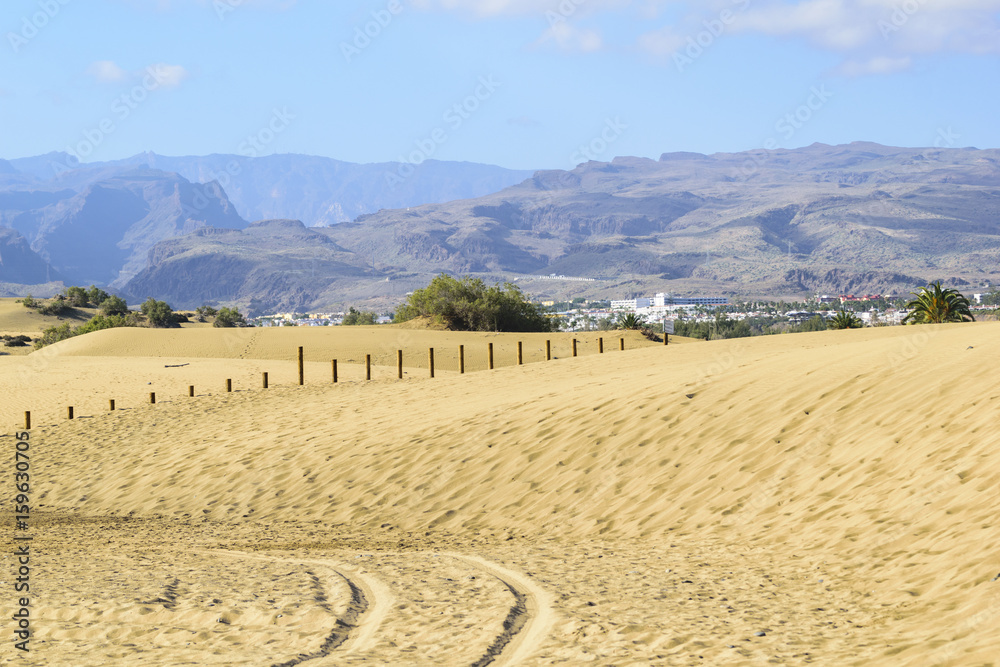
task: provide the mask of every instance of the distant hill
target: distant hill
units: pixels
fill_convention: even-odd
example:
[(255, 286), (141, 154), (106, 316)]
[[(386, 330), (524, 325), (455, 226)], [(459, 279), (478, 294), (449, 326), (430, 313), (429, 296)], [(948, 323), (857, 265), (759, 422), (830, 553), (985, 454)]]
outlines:
[(40, 284), (60, 280), (60, 275), (54, 270), (36, 253), (32, 251), (27, 241), (20, 233), (12, 229), (0, 228), (0, 283)]
[(307, 226), (319, 226), (352, 220), (360, 215), (390, 208), (401, 208), (482, 196), (515, 184), (531, 176), (532, 171), (520, 171), (482, 164), (428, 160), (417, 166), (394, 163), (355, 164), (316, 156), (283, 154), (252, 158), (239, 155), (218, 154), (206, 156), (170, 157), (145, 152), (123, 160), (77, 164), (66, 153), (51, 153), (44, 156), (11, 160), (10, 164), (22, 174), (44, 182), (52, 180), (60, 186), (79, 190), (96, 181), (108, 178), (121, 171), (141, 167), (176, 173), (194, 183), (219, 182), (240, 215), (247, 220), (290, 218), (302, 220)]
[[(635, 292), (718, 293), (736, 296), (804, 295), (811, 293), (907, 292), (935, 278), (960, 287), (1000, 277), (1000, 151), (967, 149), (906, 149), (859, 143), (844, 146), (815, 145), (801, 149), (712, 155), (664, 154), (661, 159), (619, 158), (610, 163), (590, 162), (570, 171), (542, 171), (516, 185), (484, 197), (375, 213), (317, 231), (329, 239), (310, 251), (317, 273), (296, 284), (295, 302), (319, 307), (367, 297), (401, 295), (441, 271), (478, 274), (496, 278), (556, 274), (600, 279), (592, 283), (528, 282), (530, 292), (559, 297), (579, 294), (608, 297)], [(249, 285), (284, 278), (284, 269), (269, 269), (307, 251), (295, 235), (276, 234), (266, 246), (237, 235), (218, 237), (209, 245), (198, 237), (166, 241), (158, 246), (141, 285), (149, 293), (167, 292), (158, 275), (184, 275), (168, 265), (176, 251), (198, 266), (210, 265), (213, 255), (251, 257), (253, 280), (240, 279), (240, 290), (213, 293), (216, 299), (249, 301), (256, 293)], [(334, 247), (327, 272), (319, 255)]]
[(132, 168), (113, 177), (90, 184), (77, 194), (73, 190), (0, 192), (0, 203), (4, 208), (0, 220), (29, 239), (33, 251), (72, 283), (121, 286), (146, 265), (148, 252), (159, 241), (188, 233), (206, 225), (242, 227), (247, 223), (237, 214), (218, 184), (196, 185), (177, 175), (148, 169)]
[[(46, 181), (41, 180), (59, 154), (9, 162), (17, 172), (0, 174), (0, 224), (20, 231), (36, 254), (69, 281), (110, 283), (135, 297), (174, 298), (181, 307), (206, 301), (270, 307), (321, 308), (379, 297), (389, 307), (438, 272), (471, 273), (494, 279), (535, 276), (524, 284), (534, 294), (558, 298), (581, 295), (593, 298), (660, 291), (754, 297), (816, 293), (905, 292), (936, 278), (961, 287), (1000, 277), (1000, 150), (895, 148), (860, 142), (842, 146), (815, 145), (800, 149), (721, 154), (667, 153), (658, 160), (623, 157), (609, 163), (589, 162), (569, 171), (540, 171), (518, 183), (484, 196), (376, 211), (333, 225), (351, 210), (370, 210), (394, 199), (384, 165), (352, 165), (302, 156), (273, 156), (229, 164), (231, 156), (168, 158), (152, 155), (61, 171)], [(411, 194), (452, 196), (514, 175), (476, 166), (427, 162), (402, 184)], [(271, 221), (250, 227), (222, 185), (238, 193), (249, 211), (296, 210), (304, 215), (263, 215)], [(551, 274), (597, 280), (585, 283), (541, 279)], [(218, 177), (203, 186), (167, 168), (201, 178)]]
[(409, 167), (394, 163), (354, 164), (322, 157), (302, 155), (276, 155), (254, 158), (232, 155), (214, 155), (203, 157), (165, 157), (149, 153), (129, 158), (122, 164), (140, 164), (177, 173), (194, 182), (219, 181), (239, 213), (248, 220), (288, 218), (301, 220), (308, 226), (324, 226), (352, 220), (365, 213), (483, 196), (517, 183), (531, 176), (532, 172), (510, 170), (490, 165), (429, 160), (413, 168), (412, 174), (404, 178), (400, 174), (409, 174)]
[(290, 310), (310, 308), (326, 288), (335, 283), (371, 274), (357, 254), (346, 251), (335, 243), (325, 231), (305, 227), (300, 221), (270, 220), (254, 223), (242, 230), (206, 227), (186, 236), (159, 243), (150, 253), (149, 266), (128, 282), (124, 289), (131, 301), (143, 300), (150, 295), (180, 307), (194, 307), (206, 303), (239, 301), (255, 311), (276, 308)]
[(943, 278), (961, 284), (1000, 274), (1000, 151), (965, 149), (904, 149), (856, 142), (845, 146), (814, 145), (803, 149), (710, 155), (665, 153), (659, 161), (620, 157), (609, 163), (588, 162), (571, 171), (540, 172), (517, 186), (477, 199), (374, 214), (334, 229), (331, 236), (344, 248), (361, 252), (377, 246), (384, 263), (413, 270), (433, 270), (538, 273), (637, 281), (637, 290), (710, 290), (733, 294), (792, 294), (816, 291), (907, 291), (925, 280)]
[(297, 218), (312, 226), (332, 224), (386, 207), (401, 207), (486, 194), (522, 180), (531, 173), (478, 164), (428, 161), (408, 172), (408, 165), (390, 164), (357, 165), (314, 156), (280, 155), (258, 158), (229, 155), (198, 157), (167, 157), (146, 153), (115, 162), (75, 163), (68, 154), (56, 152), (41, 156), (0, 161), (0, 226), (19, 231), (41, 263), (71, 282), (122, 287), (147, 264), (148, 252), (157, 242), (205, 227), (243, 229), (249, 220)]

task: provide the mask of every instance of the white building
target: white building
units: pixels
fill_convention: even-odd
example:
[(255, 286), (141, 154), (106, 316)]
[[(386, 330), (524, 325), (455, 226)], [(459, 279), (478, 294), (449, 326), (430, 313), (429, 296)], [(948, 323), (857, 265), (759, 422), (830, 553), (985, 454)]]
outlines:
[(671, 295), (664, 293), (657, 293), (653, 300), (653, 305), (662, 307), (671, 305), (684, 306), (717, 306), (729, 304), (728, 298), (722, 297), (671, 297)]
[(651, 305), (651, 300), (648, 298), (640, 297), (640, 298), (621, 300), (611, 300), (611, 311), (629, 311), (633, 312), (639, 309), (649, 308)]

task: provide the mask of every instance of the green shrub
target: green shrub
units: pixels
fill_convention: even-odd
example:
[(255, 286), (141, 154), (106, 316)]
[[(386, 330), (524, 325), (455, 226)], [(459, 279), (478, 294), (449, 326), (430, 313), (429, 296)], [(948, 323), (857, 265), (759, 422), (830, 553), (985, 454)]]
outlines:
[(3, 340), (5, 347), (24, 347), (31, 342), (31, 338), (25, 335), (17, 335), (15, 336), (6, 335), (0, 336), (0, 340)]
[(246, 327), (246, 322), (244, 316), (235, 308), (222, 307), (216, 314), (216, 318), (213, 327), (223, 328)]
[(198, 307), (195, 311), (198, 317), (198, 322), (205, 322), (207, 317), (214, 317), (218, 315), (218, 311), (214, 308), (206, 304)]
[(107, 292), (93, 285), (87, 290), (87, 297), (89, 302), (95, 307), (100, 307), (111, 295)]
[(34, 348), (37, 349), (65, 340), (75, 335), (68, 322), (61, 325), (48, 328), (43, 331), (41, 336), (34, 341)]
[(433, 279), (429, 285), (412, 293), (395, 314), (394, 321), (401, 322), (423, 316), (429, 317), (453, 330), (512, 332), (546, 332), (552, 330), (552, 323), (545, 316), (538, 305), (531, 303), (517, 286), (510, 283), (488, 287), (481, 279), (468, 277), (458, 280), (444, 273)]
[(22, 301), (23, 304), (26, 308), (33, 309), (40, 307), (40, 302), (32, 297), (29, 293)]
[(111, 328), (128, 327), (135, 327), (138, 323), (133, 315), (120, 316), (122, 315), (112, 315), (108, 316), (98, 315), (92, 318), (87, 322), (74, 330), (73, 335), (81, 335), (92, 332)]
[(151, 297), (141, 305), (141, 311), (148, 321), (150, 326), (156, 328), (164, 328), (176, 326), (177, 321), (172, 309), (166, 302), (156, 300)]
[(103, 300), (99, 307), (100, 313), (105, 316), (123, 316), (129, 314), (127, 303), (124, 299), (115, 295), (110, 295)]
[(71, 286), (64, 289), (64, 294), (67, 305), (74, 307), (85, 308), (90, 304), (87, 292), (84, 288), (76, 286)]
[(38, 308), (39, 313), (46, 316), (58, 316), (64, 314), (69, 308), (64, 297), (62, 295), (58, 295), (53, 299), (45, 303)]
[(348, 312), (342, 320), (342, 325), (346, 326), (365, 325), (375, 325), (377, 316), (376, 313), (369, 311), (357, 311), (354, 307), (350, 307)]

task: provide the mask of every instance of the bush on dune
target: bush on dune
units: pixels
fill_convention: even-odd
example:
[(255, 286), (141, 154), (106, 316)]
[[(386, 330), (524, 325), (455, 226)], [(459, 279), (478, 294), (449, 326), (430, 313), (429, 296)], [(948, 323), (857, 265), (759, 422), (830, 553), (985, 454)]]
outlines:
[(547, 332), (552, 330), (552, 324), (536, 304), (531, 303), (518, 287), (510, 283), (488, 286), (481, 279), (468, 277), (459, 280), (442, 273), (433, 279), (427, 287), (415, 291), (408, 298), (406, 303), (397, 310), (394, 319), (397, 323), (424, 316), (453, 330), (509, 332)]
[(244, 317), (237, 308), (222, 307), (215, 315), (215, 319), (213, 326), (217, 328), (226, 328), (245, 327), (247, 324)]

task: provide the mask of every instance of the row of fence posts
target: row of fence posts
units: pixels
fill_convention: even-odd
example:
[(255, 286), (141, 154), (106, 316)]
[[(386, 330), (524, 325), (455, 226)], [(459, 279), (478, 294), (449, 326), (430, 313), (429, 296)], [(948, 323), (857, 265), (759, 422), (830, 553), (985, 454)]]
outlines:
[[(298, 385), (305, 385), (304, 347), (299, 346), (297, 354), (298, 368)], [(428, 348), (429, 377), (435, 378), (435, 365), (434, 348)], [(403, 379), (403, 350), (397, 350), (396, 363), (398, 379)], [(459, 345), (459, 374), (465, 374), (465, 345)], [(494, 370), (494, 347), (492, 341), (488, 345), (488, 370)], [(366, 381), (370, 381), (372, 377), (371, 354), (365, 354)], [(332, 382), (338, 384), (338, 359), (332, 359)], [(517, 365), (523, 365), (523, 342), (517, 341)], [(545, 340), (546, 361), (550, 361), (552, 357), (550, 340)], [(262, 389), (269, 389), (269, 376), (267, 372), (262, 372)], [(31, 412), (25, 411), (25, 430), (31, 430)], [(574, 338), (572, 342), (572, 357), (578, 357), (578, 341)], [(598, 340), (598, 354), (604, 354), (604, 340), (601, 336)], [(75, 419), (74, 408), (70, 405), (67, 409), (67, 419), (71, 420)], [(226, 393), (232, 393), (233, 389), (232, 379), (226, 379)], [(149, 392), (149, 404), (156, 404), (156, 392)], [(113, 413), (116, 409), (115, 399), (109, 399), (109, 410)], [(625, 351), (625, 338), (619, 338), (619, 347), (620, 351)], [(190, 384), (188, 392), (189, 397), (195, 397), (195, 387)], [(664, 333), (664, 345), (668, 345), (667, 336)]]

